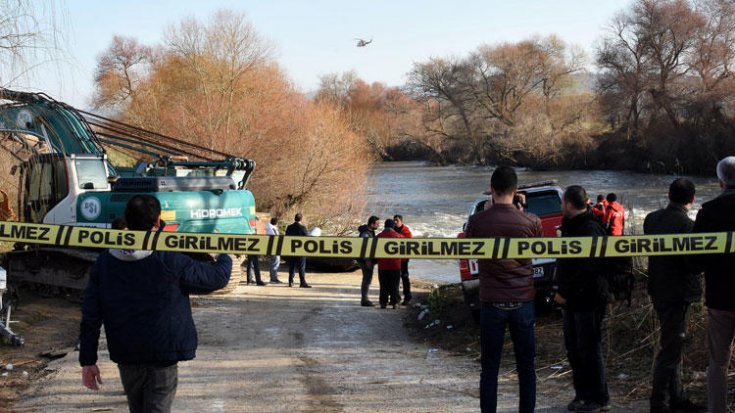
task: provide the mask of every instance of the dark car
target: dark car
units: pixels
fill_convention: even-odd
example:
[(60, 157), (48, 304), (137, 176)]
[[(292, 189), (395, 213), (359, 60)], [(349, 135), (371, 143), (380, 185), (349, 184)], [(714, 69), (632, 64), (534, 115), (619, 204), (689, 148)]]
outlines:
[[(518, 186), (518, 194), (525, 198), (525, 211), (536, 214), (541, 219), (544, 237), (552, 237), (557, 236), (557, 228), (561, 225), (562, 216), (561, 201), (563, 193), (562, 189), (553, 181), (539, 182), (526, 184)], [(555, 259), (533, 259), (534, 281), (536, 289), (536, 304), (539, 309), (550, 308), (553, 302), (551, 289), (555, 273)], [(465, 300), (475, 315), (479, 317), (479, 292), (478, 263), (477, 259), (459, 259), (459, 266), (461, 281)], [(491, 196), (487, 194), (482, 198), (477, 200), (471, 205), (468, 217), (483, 210), (486, 202), (491, 201)], [(464, 229), (457, 236), (462, 239), (465, 235)]]

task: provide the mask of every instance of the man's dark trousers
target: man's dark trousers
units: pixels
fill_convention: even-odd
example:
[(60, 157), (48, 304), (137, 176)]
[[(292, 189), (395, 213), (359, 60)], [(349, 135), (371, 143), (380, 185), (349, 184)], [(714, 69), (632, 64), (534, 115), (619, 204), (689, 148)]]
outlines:
[(402, 281), (404, 300), (407, 302), (411, 300), (412, 296), (411, 292), (411, 288), (408, 269), (408, 260), (406, 260), (401, 262), (401, 266), (400, 281)]
[(289, 257), (289, 285), (292, 285), (296, 269), (298, 270), (300, 281), (300, 285), (306, 285), (305, 275), (306, 261), (306, 257)]
[(255, 274), (255, 283), (261, 284), (262, 282), (260, 269), (259, 256), (251, 255), (247, 255), (247, 272), (246, 270), (247, 277), (247, 282), (249, 285), (252, 281), (252, 277), (253, 271)]
[(573, 382), (576, 393), (574, 397), (585, 401), (606, 405), (609, 401), (609, 395), (606, 380), (604, 361), (601, 344), (603, 327), (606, 307), (602, 307), (596, 310), (574, 310), (564, 309), (563, 314), (563, 326), (565, 345), (567, 352), (567, 356), (573, 371)]
[(379, 300), (380, 307), (384, 307), (388, 304), (395, 305), (400, 301), (399, 294), (400, 270), (381, 270), (379, 267), (378, 274), (380, 287)]
[(666, 405), (666, 394), (669, 394), (669, 405), (675, 404), (685, 399), (681, 382), (682, 354), (690, 312), (690, 304), (686, 302), (654, 302), (654, 308), (658, 316), (660, 324), (660, 340), (661, 348), (656, 357), (654, 367), (652, 391), (650, 403), (652, 407), (656, 407)]
[(374, 270), (374, 265), (372, 262), (368, 262), (360, 261), (359, 264), (362, 271), (361, 296), (361, 300), (363, 303), (369, 301), (369, 288), (371, 284), (373, 276)]
[(121, 379), (128, 402), (130, 413), (170, 413), (176, 391), (178, 378), (178, 368), (176, 363), (168, 366), (162, 365), (141, 364), (133, 365), (118, 365)]
[(490, 304), (483, 303), (481, 307), (481, 368), (480, 392), (481, 412), (486, 413), (495, 413), (497, 409), (497, 398), (498, 376), (505, 333), (506, 324), (508, 325), (513, 343), (519, 380), (519, 413), (532, 413), (535, 407), (536, 395), (536, 375), (534, 366), (535, 358), (535, 312), (533, 302), (523, 303), (517, 309), (502, 309)]

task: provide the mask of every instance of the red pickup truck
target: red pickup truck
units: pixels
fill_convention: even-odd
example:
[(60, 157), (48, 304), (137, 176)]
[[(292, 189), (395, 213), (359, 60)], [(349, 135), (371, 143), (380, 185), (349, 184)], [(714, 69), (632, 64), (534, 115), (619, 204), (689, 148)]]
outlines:
[[(543, 235), (547, 237), (557, 236), (557, 228), (561, 225), (562, 215), (561, 202), (563, 191), (554, 181), (545, 181), (525, 184), (518, 187), (518, 194), (525, 197), (525, 211), (536, 214), (541, 219), (543, 227)], [(538, 308), (549, 308), (552, 304), (552, 293), (551, 289), (555, 273), (555, 259), (533, 259), (534, 283), (537, 291), (536, 302)], [(478, 263), (476, 259), (460, 259), (459, 266), (462, 287), (466, 302), (472, 310), (475, 317), (479, 317), (479, 292)], [(468, 217), (484, 209), (485, 203), (489, 201), (492, 196), (486, 195), (472, 204)], [(457, 236), (462, 239), (465, 235), (464, 229)]]

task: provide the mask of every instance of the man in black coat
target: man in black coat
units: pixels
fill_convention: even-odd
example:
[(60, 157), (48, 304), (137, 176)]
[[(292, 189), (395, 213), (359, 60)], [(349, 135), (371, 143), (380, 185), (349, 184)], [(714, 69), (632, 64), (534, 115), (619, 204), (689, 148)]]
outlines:
[[(723, 413), (727, 411), (727, 372), (731, 357), (733, 339), (735, 338), (735, 301), (732, 296), (735, 291), (735, 278), (732, 273), (735, 268), (735, 254), (717, 254), (715, 255), (697, 256), (697, 260), (704, 269), (705, 277), (705, 303), (708, 308), (708, 341), (709, 363), (707, 371), (708, 406), (710, 413)], [(714, 199), (703, 204), (696, 218), (693, 231), (697, 233), (735, 231), (735, 160), (735, 156), (728, 156), (717, 164), (716, 171), (722, 193)]]
[[(605, 266), (599, 259), (589, 258), (558, 259), (556, 273), (558, 288), (555, 301), (564, 307), (563, 316), (564, 339), (568, 357), (573, 373), (573, 381), (575, 396), (568, 409), (580, 412), (598, 412), (608, 407), (609, 399), (601, 342), (602, 338), (602, 330), (609, 293), (607, 281), (604, 276)], [(600, 221), (588, 208), (588, 197), (586, 192), (580, 185), (567, 187), (563, 197), (562, 206), (564, 216), (561, 228), (563, 237), (576, 237), (605, 236), (607, 232)]]
[[(305, 277), (306, 257), (288, 257), (289, 265), (289, 287), (293, 287), (293, 281), (296, 269), (298, 269), (300, 280), (300, 288), (311, 288), (311, 286), (307, 283)], [(306, 227), (301, 222), (303, 218), (302, 213), (297, 213), (292, 224), (288, 225), (286, 229), (285, 235), (290, 236), (308, 236), (309, 234)]]
[[(376, 262), (369, 258), (360, 258), (357, 261), (362, 271), (361, 296), (361, 306), (368, 307), (372, 307), (373, 303), (368, 298), (369, 289), (373, 276), (375, 264)], [(370, 216), (367, 223), (362, 225), (358, 229), (360, 239), (361, 238), (373, 238), (376, 236), (375, 232), (378, 228), (380, 218), (376, 216)]]
[[(104, 325), (110, 357), (118, 365), (121, 379), (131, 412), (170, 412), (177, 386), (177, 361), (194, 359), (197, 346), (197, 337), (189, 299), (190, 292), (209, 292), (225, 287), (230, 279), (232, 261), (228, 255), (221, 254), (214, 265), (196, 261), (181, 253), (171, 252), (120, 250), (108, 250), (101, 254), (92, 268), (82, 307), (79, 360), (82, 367), (83, 384), (89, 389), (97, 390), (102, 382), (97, 363), (97, 352), (101, 326)], [(136, 195), (128, 202), (125, 212), (127, 227), (131, 230), (156, 231), (162, 226), (160, 219), (161, 208), (158, 199), (148, 195)]]
[[(671, 411), (703, 411), (704, 407), (693, 403), (686, 397), (681, 381), (681, 372), (682, 352), (689, 320), (691, 304), (700, 300), (702, 294), (700, 273), (686, 255), (672, 256), (648, 257), (649, 268), (648, 290), (661, 325), (660, 348), (655, 360), (650, 404), (652, 413), (665, 413)], [(644, 223), (644, 234), (685, 234), (691, 232), (694, 224), (687, 214), (694, 200), (695, 186), (689, 179), (680, 178), (673, 181), (670, 186), (668, 195), (670, 202), (666, 208), (652, 212), (646, 216)], [(668, 405), (665, 400), (668, 393)]]

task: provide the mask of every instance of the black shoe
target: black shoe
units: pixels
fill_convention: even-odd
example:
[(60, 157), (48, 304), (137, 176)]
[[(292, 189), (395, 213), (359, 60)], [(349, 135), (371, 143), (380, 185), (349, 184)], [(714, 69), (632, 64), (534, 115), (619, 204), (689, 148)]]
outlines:
[(602, 405), (598, 403), (592, 402), (582, 402), (581, 404), (577, 406), (575, 411), (581, 413), (597, 413), (602, 411)]
[(651, 406), (650, 411), (652, 413), (670, 413), (670, 410), (668, 406), (664, 405), (661, 405), (657, 406)]
[(307, 284), (302, 284), (298, 287), (303, 288), (312, 288), (312, 286)]
[(262, 281), (260, 281), (255, 284), (258, 286), (265, 286), (268, 284)]
[(697, 403), (695, 403), (688, 399), (684, 399), (675, 403), (670, 403), (669, 411), (674, 412), (702, 412), (706, 411), (706, 406), (701, 405)]
[(570, 402), (567, 406), (567, 410), (570, 411), (576, 411), (576, 408), (584, 403), (578, 398), (576, 398)]
[(380, 307), (382, 309), (386, 309), (387, 306), (383, 304), (381, 304)]
[(289, 282), (288, 285), (288, 287), (293, 287), (293, 282)]
[(409, 301), (405, 300), (401, 302), (402, 307), (403, 306), (407, 306), (409, 305)]
[(275, 280), (270, 281), (271, 284), (283, 284), (283, 282), (277, 279)]
[(365, 301), (361, 301), (361, 306), (366, 307), (373, 307), (374, 305), (371, 301), (367, 300), (363, 300)]
[(397, 307), (397, 304), (393, 304), (392, 307), (394, 309), (398, 308)]

